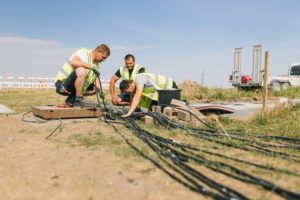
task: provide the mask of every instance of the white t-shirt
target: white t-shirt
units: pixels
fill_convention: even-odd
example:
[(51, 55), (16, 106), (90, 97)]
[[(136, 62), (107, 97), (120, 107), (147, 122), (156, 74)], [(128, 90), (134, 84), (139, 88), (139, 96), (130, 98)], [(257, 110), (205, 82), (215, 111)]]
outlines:
[(136, 82), (136, 86), (139, 87), (143, 85), (145, 86), (143, 87), (152, 87), (153, 85), (151, 77), (145, 74), (141, 73), (142, 74), (137, 74), (135, 84)]
[(78, 56), (81, 60), (83, 62), (88, 64), (89, 62), (89, 56), (91, 52), (91, 50), (85, 49), (79, 49), (75, 51), (72, 55), (69, 60), (71, 63), (71, 60), (75, 57), (73, 56)]

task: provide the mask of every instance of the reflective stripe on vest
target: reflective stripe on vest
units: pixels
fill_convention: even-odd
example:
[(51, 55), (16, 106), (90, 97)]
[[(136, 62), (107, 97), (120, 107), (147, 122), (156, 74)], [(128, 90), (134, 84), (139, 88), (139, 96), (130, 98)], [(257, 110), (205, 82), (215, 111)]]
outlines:
[[(93, 84), (97, 77), (95, 73), (92, 70), (86, 69), (87, 70), (87, 74), (85, 82), (83, 89), (83, 93), (86, 93), (88, 87)], [(88, 57), (89, 55), (88, 64), (93, 64), (91, 52), (90, 54), (89, 52)], [(97, 63), (94, 65), (98, 72), (99, 71), (100, 73), (100, 67), (99, 63)]]
[[(126, 66), (120, 67), (120, 71), (121, 77), (123, 80), (134, 80), (135, 82), (136, 77), (139, 72), (140, 69), (144, 67), (142, 66), (140, 66), (136, 64), (133, 69), (132, 74), (131, 72), (131, 76), (129, 76), (130, 74), (128, 68)], [(144, 69), (146, 70), (145, 66)]]
[[(158, 94), (157, 90), (167, 89), (171, 89), (173, 85), (173, 79), (169, 77), (161, 75), (152, 74), (148, 73), (141, 73), (150, 77), (151, 78), (151, 82), (153, 85), (154, 86), (147, 87), (147, 86), (143, 89), (142, 96), (140, 103), (140, 106), (145, 108), (149, 108), (152, 99), (153, 100), (158, 101)], [(150, 102), (149, 100), (150, 98)]]

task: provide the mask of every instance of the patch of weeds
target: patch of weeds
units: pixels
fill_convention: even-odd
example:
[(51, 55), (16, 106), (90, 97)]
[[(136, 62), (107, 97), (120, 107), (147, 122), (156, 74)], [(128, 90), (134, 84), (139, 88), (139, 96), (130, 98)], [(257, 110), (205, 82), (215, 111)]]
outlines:
[(149, 168), (140, 170), (140, 173), (145, 175), (149, 174), (157, 168), (151, 167)]
[(122, 168), (126, 171), (131, 170), (133, 168), (133, 164), (131, 163), (127, 163), (124, 165), (122, 165)]
[(119, 145), (123, 143), (122, 141), (117, 139), (112, 136), (110, 136), (106, 139), (106, 143), (110, 145)]
[(103, 135), (90, 135), (80, 134), (77, 134), (70, 136), (69, 139), (72, 145), (77, 146), (84, 146), (88, 147), (92, 146), (101, 145), (104, 143), (104, 139)]
[(274, 174), (274, 172), (267, 170), (260, 169), (258, 168), (254, 168), (252, 171), (252, 173), (256, 174), (265, 175), (273, 176)]
[(223, 99), (221, 100), (225, 99), (225, 95), (222, 89), (219, 89), (215, 92), (217, 93), (215, 93), (212, 95), (211, 95), (210, 99)]
[(129, 147), (118, 147), (114, 149), (114, 154), (117, 156), (124, 158), (136, 157), (136, 158), (140, 156), (140, 154), (131, 148)]
[(132, 183), (136, 180), (132, 179), (134, 178), (130, 178), (128, 177), (126, 178), (127, 182)]
[(87, 147), (103, 145), (110, 145), (114, 146), (118, 145), (122, 143), (122, 141), (112, 136), (107, 136), (100, 131), (98, 130), (96, 131), (91, 131), (87, 134), (77, 134), (73, 135), (68, 138), (69, 143), (73, 146), (83, 146)]
[(260, 116), (255, 117), (252, 121), (252, 124), (265, 125), (267, 125), (268, 121), (268, 118), (266, 117)]
[(178, 135), (178, 133), (180, 130), (175, 129), (171, 129), (167, 132), (168, 136), (174, 137)]
[(300, 109), (300, 103), (296, 103), (294, 106), (295, 109)]
[(270, 200), (271, 199), (270, 196), (271, 192), (265, 190), (261, 188), (260, 189), (259, 193), (262, 195), (259, 197), (259, 200)]
[(231, 139), (227, 138), (223, 138), (221, 141), (229, 145), (236, 147), (241, 147), (249, 144), (249, 143), (241, 141)]

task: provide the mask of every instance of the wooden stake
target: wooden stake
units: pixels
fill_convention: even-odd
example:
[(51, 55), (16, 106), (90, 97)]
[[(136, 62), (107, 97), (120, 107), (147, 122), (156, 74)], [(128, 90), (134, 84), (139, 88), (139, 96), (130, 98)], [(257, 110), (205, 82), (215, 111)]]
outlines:
[(227, 131), (225, 129), (216, 117), (214, 115), (212, 116), (213, 118), (219, 125), (222, 129), (225, 135), (231, 140), (231, 138)]
[(267, 50), (265, 53), (265, 57), (264, 74), (264, 80), (263, 84), (264, 82), (263, 91), (263, 100), (262, 115), (265, 116), (266, 116), (266, 115), (268, 111), (268, 76), (269, 60), (269, 53)]

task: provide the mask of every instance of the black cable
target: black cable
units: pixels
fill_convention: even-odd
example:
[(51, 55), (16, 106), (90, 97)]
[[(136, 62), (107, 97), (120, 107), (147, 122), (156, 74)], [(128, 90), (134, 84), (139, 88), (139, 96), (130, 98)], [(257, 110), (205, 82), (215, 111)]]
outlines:
[[(218, 172), (236, 179), (239, 180), (254, 184), (259, 185), (269, 190), (273, 191), (273, 190), (278, 194), (285, 197), (290, 198), (300, 198), (300, 195), (292, 192), (290, 192), (272, 183), (267, 181), (260, 178), (255, 177), (245, 172), (227, 164), (222, 162), (210, 161), (209, 161), (204, 158), (202, 156), (200, 161), (198, 158), (187, 156), (170, 147), (167, 147), (170, 152), (171, 149), (171, 152), (175, 154), (177, 156), (183, 156), (194, 161), (199, 163), (213, 170)], [(225, 167), (239, 175), (243, 175), (243, 177), (236, 176), (228, 173), (223, 170), (221, 170)], [(191, 171), (196, 175), (198, 172), (193, 170), (193, 169), (188, 166), (184, 166), (187, 168)], [(181, 149), (185, 151), (184, 147)], [(220, 169), (219, 168), (219, 167), (224, 167)], [(194, 154), (192, 153), (192, 155), (196, 155)], [(186, 165), (184, 164), (182, 163), (182, 165)], [(160, 145), (162, 145), (161, 142)]]
[[(157, 162), (148, 156), (146, 155), (130, 142), (115, 126), (109, 123), (108, 124), (112, 126), (115, 131), (120, 135), (129, 146), (137, 152), (143, 157), (147, 160), (149, 161), (156, 166), (156, 167), (164, 172), (170, 177), (174, 180), (191, 190), (195, 192), (203, 194), (203, 195), (212, 197), (213, 199), (220, 200), (229, 200), (229, 198), (226, 198), (214, 192), (208, 190), (201, 186), (195, 183), (193, 184), (198, 186), (197, 187), (193, 186), (186, 182), (182, 180), (178, 177), (174, 175), (167, 170), (161, 165)], [(189, 181), (193, 182), (192, 180)], [(177, 171), (174, 169), (173, 169), (173, 170)]]
[(284, 152), (280, 152), (272, 150), (267, 149), (265, 148), (250, 144), (246, 145), (252, 148), (248, 148), (245, 146), (237, 146), (221, 141), (214, 139), (210, 136), (220, 137), (224, 137), (224, 135), (219, 134), (216, 132), (212, 132), (217, 129), (215, 129), (211, 131), (207, 131), (202, 129), (188, 129), (179, 125), (178, 123), (173, 122), (169, 123), (166, 118), (166, 117), (158, 113), (148, 112), (148, 116), (149, 115), (153, 117), (160, 123), (165, 126), (170, 126), (174, 128), (178, 128), (182, 129), (187, 130), (192, 133), (198, 137), (220, 144), (230, 147), (241, 149), (248, 151), (254, 151), (262, 153), (267, 155), (276, 156), (282, 157), (282, 158), (295, 161), (300, 163), (300, 157), (290, 154)]
[(230, 143), (225, 143), (227, 142), (217, 140), (212, 138), (211, 137), (197, 134), (195, 134), (195, 136), (200, 138), (203, 139), (219, 144), (229, 147), (243, 150), (251, 152), (257, 152), (266, 155), (274, 157), (279, 157), (288, 160), (293, 161), (299, 163), (300, 163), (300, 161), (296, 156), (296, 158), (291, 155), (287, 154), (283, 152), (279, 152), (270, 150), (262, 149), (258, 147), (252, 148), (250, 148), (246, 146), (240, 146), (234, 145)]
[(103, 105), (106, 112), (109, 110), (107, 109), (104, 97), (101, 95), (104, 94), (103, 91), (102, 85), (101, 81), (100, 76), (97, 76), (96, 80), (95, 81), (96, 83), (97, 78), (99, 80), (100, 90), (100, 92), (98, 89), (96, 84), (95, 84), (96, 88), (96, 94), (99, 105), (100, 105), (98, 98), (98, 94), (102, 100)]
[[(163, 155), (169, 159), (176, 165), (178, 166), (187, 173), (201, 181), (202, 181), (209, 186), (215, 189), (221, 193), (229, 197), (233, 198), (238, 196), (240, 200), (241, 199), (247, 199), (247, 198), (235, 191), (225, 186), (220, 184), (205, 176), (204, 175), (183, 163), (185, 159), (184, 157), (178, 158), (178, 156), (174, 155), (168, 155), (163, 151), (155, 147), (149, 140), (145, 142), (149, 145), (147, 146), (151, 147), (158, 155)], [(128, 125), (130, 128), (134, 130), (133, 132), (136, 136), (145, 141), (145, 139), (150, 139), (150, 141), (155, 138), (153, 134), (148, 133), (148, 136), (146, 131), (141, 129), (134, 121), (135, 120), (127, 119), (127, 123), (132, 125)]]
[(45, 136), (45, 140), (49, 139), (56, 131), (57, 130), (62, 128), (62, 119), (60, 118), (59, 117), (60, 123), (46, 138)]
[[(288, 191), (269, 182), (249, 174), (237, 168), (222, 162), (210, 161), (202, 158), (197, 154), (191, 152), (186, 149), (196, 150), (198, 149), (187, 145), (178, 144), (169, 139), (155, 135), (146, 131), (136, 124), (135, 120), (146, 114), (155, 118), (160, 124), (167, 125), (174, 128), (186, 129), (186, 127), (170, 121), (171, 120), (165, 118), (158, 114), (149, 112), (150, 113), (141, 113), (125, 119), (125, 124), (132, 132), (152, 149), (161, 159), (170, 168), (178, 173), (190, 183), (185, 182), (181, 183), (185, 186), (194, 191), (199, 190), (200, 185), (194, 181), (195, 178), (220, 192), (223, 196), (218, 197), (222, 199), (232, 198), (239, 196), (239, 193), (229, 188), (224, 191), (224, 186), (211, 180), (207, 177), (185, 164), (189, 159), (205, 166), (215, 171), (236, 179), (242, 181), (261, 186), (266, 189), (289, 199), (296, 199), (300, 198), (299, 194)], [(202, 138), (208, 140), (208, 137), (220, 137), (220, 134), (216, 130), (198, 129), (187, 129)], [(235, 161), (248, 164), (266, 169), (274, 169), (280, 171), (280, 170), (249, 162), (241, 162), (241, 160), (235, 159)], [(165, 169), (160, 169), (179, 182), (183, 181), (179, 177), (175, 176)], [(275, 154), (273, 151), (259, 146), (258, 149), (270, 155)], [(119, 116), (113, 116), (110, 110), (108, 115), (113, 121), (106, 121), (106, 123), (112, 123), (114, 120), (119, 119)], [(172, 148), (168, 145), (172, 145), (194, 156), (183, 154)], [(256, 142), (247, 138), (235, 137), (246, 142)], [(127, 144), (137, 151), (139, 151), (137, 147), (133, 148), (128, 140), (123, 136)], [(280, 155), (286, 157), (290, 155), (282, 152), (275, 152)], [(145, 154), (141, 152), (141, 154), (144, 158), (148, 158)], [(224, 170), (226, 169), (236, 174), (236, 175), (230, 173)], [(175, 165), (173, 165), (165, 159), (169, 159)], [(223, 170), (218, 169), (221, 165), (225, 169)], [(158, 164), (153, 164), (158, 167), (163, 165)], [(213, 139), (213, 142), (221, 142)], [(245, 150), (251, 151), (248, 147)], [(281, 171), (281, 172), (290, 173), (287, 171)], [(256, 146), (251, 146), (252, 148), (256, 148)], [(123, 122), (115, 122), (119, 124)], [(240, 198), (242, 198), (242, 194)], [(266, 147), (273, 147), (269, 146)]]
[[(266, 170), (269, 170), (277, 172), (284, 173), (286, 174), (300, 177), (300, 174), (286, 170), (277, 168), (271, 166), (258, 164), (244, 160), (239, 159), (232, 157), (221, 154), (206, 150), (198, 148), (189, 148), (190, 149), (194, 151), (199, 151), (204, 153), (208, 155), (212, 155), (223, 158), (235, 161), (241, 163), (251, 166), (252, 166)], [(187, 148), (186, 147), (184, 151), (190, 152), (191, 151), (186, 149), (189, 149)]]
[(59, 120), (59, 125), (52, 131), (51, 132), (48, 136), (44, 138), (46, 140), (52, 136), (57, 130), (62, 128), (62, 119), (60, 118), (55, 118), (48, 120), (42, 120), (36, 119), (35, 121), (33, 120), (29, 120), (25, 119), (25, 115), (26, 117), (29, 113), (33, 112), (31, 111), (33, 110), (29, 111), (23, 114), (22, 116), (22, 120), (23, 122), (36, 123), (46, 123), (53, 120)]

